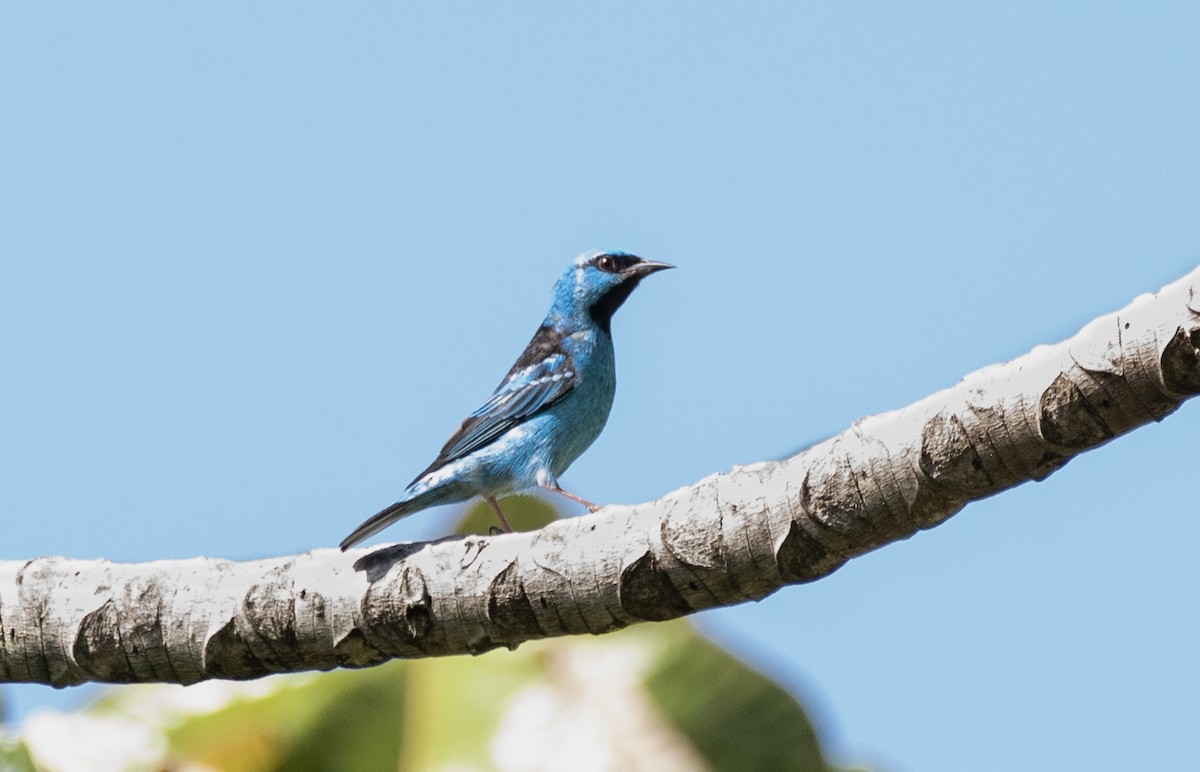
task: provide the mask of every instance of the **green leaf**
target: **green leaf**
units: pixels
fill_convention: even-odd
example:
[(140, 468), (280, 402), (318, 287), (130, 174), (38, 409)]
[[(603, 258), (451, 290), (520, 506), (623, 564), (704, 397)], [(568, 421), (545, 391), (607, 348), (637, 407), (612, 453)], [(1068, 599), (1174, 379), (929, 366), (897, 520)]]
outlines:
[(826, 772), (830, 770), (821, 753), (815, 732), (802, 707), (779, 686), (690, 629), (686, 634), (673, 634), (674, 639), (662, 654), (658, 666), (646, 679), (646, 689), (668, 720), (691, 741), (715, 770), (777, 770), (781, 772)]
[(35, 772), (35, 767), (24, 744), (18, 741), (0, 740), (0, 768), (6, 772)]

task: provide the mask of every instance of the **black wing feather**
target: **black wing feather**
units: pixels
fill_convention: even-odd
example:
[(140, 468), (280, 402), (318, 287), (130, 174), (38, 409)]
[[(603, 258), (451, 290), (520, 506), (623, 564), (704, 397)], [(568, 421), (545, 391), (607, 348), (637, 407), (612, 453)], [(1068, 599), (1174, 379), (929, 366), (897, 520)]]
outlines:
[(570, 392), (578, 378), (573, 359), (564, 347), (561, 334), (546, 325), (537, 330), (529, 344), (486, 403), (468, 417), (448, 440), (435, 461), (414, 479), (414, 483), (442, 466), (464, 457), (496, 440), (508, 430), (558, 402)]

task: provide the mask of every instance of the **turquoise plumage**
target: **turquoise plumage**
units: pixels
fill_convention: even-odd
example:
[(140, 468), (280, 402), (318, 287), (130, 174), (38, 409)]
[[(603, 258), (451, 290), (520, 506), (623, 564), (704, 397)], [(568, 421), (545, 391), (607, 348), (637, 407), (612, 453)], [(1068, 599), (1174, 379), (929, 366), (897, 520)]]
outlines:
[(551, 309), (527, 347), (489, 399), (465, 420), (430, 466), (413, 480), (398, 501), (366, 520), (340, 544), (343, 551), (359, 543), (403, 517), (431, 506), (459, 502), (479, 495), (489, 503), (506, 529), (510, 529), (497, 500), (502, 495), (539, 486), (572, 499), (594, 510), (597, 506), (559, 487), (558, 477), (591, 445), (605, 426), (615, 394), (615, 368), (610, 319), (644, 277), (673, 265), (643, 259), (623, 252), (592, 252), (579, 256), (555, 285)]

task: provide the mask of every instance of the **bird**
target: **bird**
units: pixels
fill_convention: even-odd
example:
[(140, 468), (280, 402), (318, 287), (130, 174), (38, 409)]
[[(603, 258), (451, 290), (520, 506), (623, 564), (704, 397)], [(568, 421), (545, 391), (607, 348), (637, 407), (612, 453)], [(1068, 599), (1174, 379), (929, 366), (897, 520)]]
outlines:
[(339, 544), (342, 552), (360, 543), (404, 517), (432, 506), (464, 501), (479, 495), (488, 503), (506, 532), (512, 530), (498, 503), (499, 496), (538, 487), (566, 497), (594, 511), (601, 507), (561, 487), (557, 479), (596, 439), (606, 424), (615, 394), (615, 360), (611, 327), (613, 315), (646, 276), (675, 266), (620, 251), (594, 251), (578, 256), (554, 285), (549, 312), (518, 359), (485, 403), (468, 416), (445, 444), (437, 458), (408, 485), (399, 499), (362, 523)]

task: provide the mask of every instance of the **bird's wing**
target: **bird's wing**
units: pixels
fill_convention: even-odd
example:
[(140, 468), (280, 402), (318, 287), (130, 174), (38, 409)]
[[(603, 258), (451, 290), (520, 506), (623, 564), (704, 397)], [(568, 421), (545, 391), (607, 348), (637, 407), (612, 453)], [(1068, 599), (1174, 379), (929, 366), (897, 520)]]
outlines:
[(578, 375), (573, 358), (563, 346), (561, 335), (544, 325), (537, 332), (524, 352), (486, 403), (465, 419), (455, 434), (448, 440), (436, 460), (415, 479), (414, 483), (444, 465), (461, 458), (489, 444), (509, 430), (565, 397), (576, 386)]

